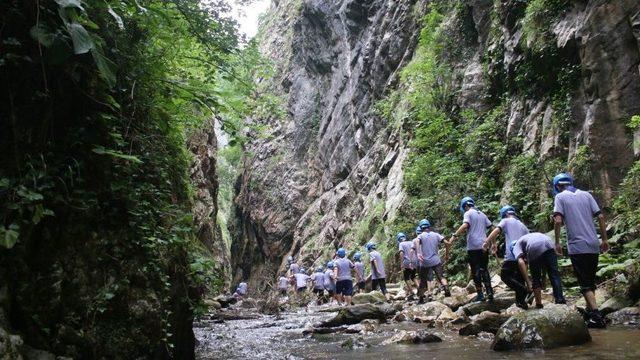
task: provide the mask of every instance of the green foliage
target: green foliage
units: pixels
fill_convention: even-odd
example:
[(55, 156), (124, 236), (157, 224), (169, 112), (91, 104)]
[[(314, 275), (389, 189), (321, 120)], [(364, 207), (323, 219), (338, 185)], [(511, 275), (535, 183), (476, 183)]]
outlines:
[(634, 115), (630, 120), (627, 126), (629, 129), (634, 130), (638, 129), (640, 126), (640, 115)]
[(640, 187), (640, 161), (636, 161), (627, 174), (625, 178), (618, 188), (619, 192), (614, 202), (613, 209), (618, 215), (615, 221), (618, 233), (632, 233), (637, 237), (640, 232), (640, 196), (638, 190)]
[(569, 7), (571, 1), (565, 0), (532, 0), (528, 2), (522, 22), (523, 36), (530, 47), (536, 51), (540, 51), (547, 47), (553, 46), (551, 31), (550, 27), (559, 16)]

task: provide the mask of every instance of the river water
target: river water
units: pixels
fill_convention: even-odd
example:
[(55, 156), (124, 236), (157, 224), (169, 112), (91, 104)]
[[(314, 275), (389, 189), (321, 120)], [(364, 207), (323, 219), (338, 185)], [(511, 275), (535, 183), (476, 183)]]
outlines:
[[(312, 307), (306, 310), (283, 313), (277, 316), (260, 315), (258, 319), (246, 320), (231, 320), (220, 323), (210, 320), (202, 320), (196, 323), (194, 330), (198, 342), (196, 351), (198, 359), (457, 359), (514, 359), (518, 358), (573, 359), (640, 359), (640, 329), (624, 328), (613, 328), (591, 331), (592, 341), (588, 344), (542, 351), (506, 352), (496, 352), (490, 349), (491, 339), (459, 336), (455, 328), (432, 328), (428, 330), (444, 339), (439, 343), (408, 345), (379, 345), (398, 330), (418, 330), (427, 329), (427, 325), (409, 322), (380, 324), (374, 332), (365, 334), (345, 334), (303, 335), (302, 330), (309, 325), (332, 317), (336, 313), (323, 313)], [(362, 347), (346, 348), (341, 346), (347, 339), (352, 339)]]

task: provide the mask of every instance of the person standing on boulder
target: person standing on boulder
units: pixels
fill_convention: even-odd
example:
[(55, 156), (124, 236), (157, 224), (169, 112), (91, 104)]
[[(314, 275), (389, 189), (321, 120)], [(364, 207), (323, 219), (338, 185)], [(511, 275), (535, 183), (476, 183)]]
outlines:
[[(544, 234), (538, 232), (534, 232), (521, 237), (514, 243), (512, 248), (508, 249), (518, 261), (518, 266), (522, 276), (525, 280), (529, 290), (533, 289), (536, 303), (536, 308), (542, 308), (541, 288), (542, 286), (543, 268), (548, 275), (551, 283), (556, 304), (566, 304), (563, 292), (560, 275), (558, 269), (557, 256), (550, 238)], [(527, 272), (527, 263), (528, 261), (531, 274), (531, 279)]]
[(336, 253), (337, 258), (334, 262), (333, 276), (336, 281), (336, 289), (335, 291), (339, 304), (350, 305), (353, 293), (353, 283), (351, 273), (355, 266), (350, 260), (346, 258), (346, 250), (343, 248), (339, 248)]
[(329, 301), (330, 303), (334, 299), (337, 303), (337, 297), (335, 293), (336, 287), (335, 280), (334, 282), (333, 276), (334, 262), (330, 260), (327, 264), (327, 268), (325, 271), (324, 276), (324, 285), (326, 290), (327, 290), (329, 297)]
[(485, 298), (482, 289), (482, 284), (484, 284), (488, 300), (493, 302), (493, 292), (490, 275), (488, 269), (488, 252), (483, 250), (483, 245), (486, 238), (486, 231), (492, 224), (486, 215), (482, 212), (476, 209), (474, 200), (470, 197), (464, 197), (460, 203), (460, 210), (463, 214), (463, 223), (451, 237), (447, 244), (451, 245), (462, 233), (467, 232), (467, 249), (468, 259), (477, 293), (475, 301), (484, 301)]
[(415, 252), (413, 248), (413, 242), (407, 238), (404, 233), (401, 232), (397, 234), (396, 238), (399, 247), (399, 251), (402, 261), (401, 266), (403, 273), (403, 279), (406, 285), (407, 300), (413, 299), (414, 295), (414, 283), (416, 276), (416, 270), (415, 266), (416, 262), (415, 256)]
[(386, 287), (386, 274), (384, 265), (383, 260), (381, 255), (376, 249), (376, 244), (372, 242), (366, 243), (366, 249), (369, 254), (371, 268), (371, 272), (370, 276), (372, 281), (372, 290), (376, 291), (379, 287), (381, 291), (384, 295), (388, 302), (389, 298)]
[(365, 270), (364, 265), (361, 261), (362, 254), (359, 251), (354, 254), (354, 262), (355, 260), (354, 266), (356, 277), (356, 284), (357, 290), (360, 294), (360, 292), (364, 292), (366, 285), (364, 274)]
[(286, 277), (286, 273), (282, 273), (280, 277), (278, 279), (278, 291), (280, 292), (281, 296), (286, 296), (287, 294), (290, 283), (290, 280)]
[(502, 265), (500, 275), (503, 282), (516, 293), (516, 305), (521, 308), (528, 309), (526, 298), (531, 294), (526, 285), (525, 278), (523, 278), (518, 266), (518, 262), (511, 251), (515, 242), (523, 236), (529, 233), (528, 229), (520, 220), (517, 216), (515, 208), (509, 205), (505, 205), (499, 211), (501, 220), (497, 226), (490, 234), (484, 242), (483, 248), (486, 252), (491, 248), (494, 254), (497, 247), (496, 238), (503, 232), (505, 240), (505, 256)]
[[(420, 284), (418, 292), (419, 299), (419, 303), (424, 303), (425, 298), (424, 294), (427, 287), (427, 279), (429, 271), (433, 273), (440, 283), (446, 297), (451, 296), (448, 288), (448, 284), (443, 272), (443, 264), (438, 253), (439, 244), (444, 238), (442, 235), (431, 230), (431, 223), (426, 219), (422, 219), (419, 224), (422, 232), (414, 242), (413, 246), (416, 252), (418, 260), (418, 269), (420, 280)], [(433, 295), (429, 292), (429, 299)], [(447, 254), (449, 252), (447, 244)]]
[(317, 268), (315, 273), (311, 275), (311, 280), (313, 284), (313, 292), (317, 295), (318, 299), (318, 304), (322, 304), (325, 299), (324, 292), (325, 288), (324, 281), (325, 278), (323, 268), (322, 266)]
[[(598, 309), (595, 295), (596, 285), (595, 280), (600, 252), (606, 253), (609, 249), (605, 218), (598, 204), (589, 192), (576, 189), (573, 185), (573, 179), (568, 173), (560, 173), (553, 178), (554, 203), (554, 215), (555, 247), (558, 255), (562, 255), (562, 249), (560, 237), (562, 225), (566, 226), (567, 238), (567, 246), (572, 266), (587, 305), (586, 321), (588, 326), (594, 328), (605, 328), (606, 324), (602, 315)], [(597, 217), (602, 243), (599, 242), (593, 221), (593, 217)]]

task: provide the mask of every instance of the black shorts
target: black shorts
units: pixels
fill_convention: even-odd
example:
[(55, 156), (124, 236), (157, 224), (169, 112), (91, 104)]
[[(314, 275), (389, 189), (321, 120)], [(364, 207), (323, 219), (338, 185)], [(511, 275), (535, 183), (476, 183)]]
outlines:
[(352, 296), (353, 292), (353, 284), (352, 280), (340, 280), (336, 282), (336, 294), (347, 296)]
[(416, 276), (416, 269), (403, 268), (403, 277), (404, 281), (414, 280)]
[(287, 295), (287, 290), (282, 289), (278, 291), (281, 293), (279, 294), (283, 295)]
[(335, 292), (335, 290), (329, 289), (327, 289), (327, 291), (329, 295), (330, 296), (334, 296)]
[(362, 281), (357, 283), (357, 287), (361, 290), (365, 290), (366, 286), (366, 282), (364, 281)]
[(382, 278), (378, 279), (373, 279), (372, 282), (372, 290), (374, 291), (378, 289), (378, 287), (379, 287), (382, 293), (386, 295), (387, 291), (386, 286), (386, 280), (385, 278)]
[(307, 289), (307, 287), (299, 287), (301, 288), (297, 288), (297, 292), (305, 292)]
[(417, 273), (421, 283), (425, 283), (425, 288), (426, 286), (426, 282), (431, 281), (434, 279), (433, 269), (430, 267), (419, 266)]
[(596, 285), (595, 280), (599, 258), (599, 254), (574, 254), (570, 256), (573, 269), (578, 281), (582, 293), (596, 290)]
[(317, 295), (322, 296), (324, 295), (324, 289), (318, 288), (314, 288), (313, 293)]

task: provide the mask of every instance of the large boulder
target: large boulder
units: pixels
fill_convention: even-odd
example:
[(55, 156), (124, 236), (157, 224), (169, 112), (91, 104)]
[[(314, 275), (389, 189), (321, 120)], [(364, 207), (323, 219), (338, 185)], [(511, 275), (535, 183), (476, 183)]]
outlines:
[(402, 330), (390, 338), (384, 341), (381, 345), (400, 344), (415, 344), (426, 343), (441, 342), (442, 340), (440, 337), (429, 332), (424, 330), (418, 331), (408, 331)]
[(606, 318), (610, 321), (611, 325), (621, 325), (640, 326), (640, 309), (639, 305), (634, 307), (627, 307), (609, 314)]
[(631, 300), (621, 296), (615, 296), (602, 303), (599, 309), (603, 315), (606, 315), (615, 312), (624, 308), (632, 306), (633, 304)]
[(405, 314), (407, 319), (414, 322), (416, 318), (421, 318), (432, 317), (435, 319), (439, 317), (444, 310), (450, 310), (449, 307), (439, 302), (434, 301), (423, 304), (415, 305), (408, 308), (403, 311), (403, 314)]
[(477, 335), (481, 332), (486, 332), (490, 333), (495, 334), (502, 325), (509, 319), (509, 315), (486, 311), (477, 315), (472, 318), (472, 322), (466, 325), (459, 330), (459, 335), (464, 336)]
[(495, 298), (493, 302), (484, 301), (482, 302), (473, 302), (465, 305), (459, 308), (462, 310), (469, 316), (477, 315), (485, 311), (495, 312), (498, 313), (508, 308), (515, 303), (515, 298), (510, 296), (511, 294), (508, 292), (500, 296)]
[(220, 295), (216, 297), (212, 300), (217, 302), (223, 307), (227, 307), (231, 305), (236, 303), (238, 300), (237, 298), (231, 295)]
[(582, 316), (578, 311), (565, 305), (548, 304), (544, 309), (526, 311), (515, 315), (505, 322), (498, 330), (491, 348), (497, 351), (520, 349), (548, 349), (557, 347), (584, 344), (592, 339)]
[(396, 311), (393, 307), (386, 304), (382, 305), (362, 304), (342, 308), (335, 317), (319, 324), (317, 327), (332, 327), (346, 325), (356, 324), (366, 319), (373, 319), (385, 321), (387, 317), (393, 316)]
[(357, 305), (362, 304), (381, 304), (386, 302), (385, 296), (379, 291), (373, 291), (368, 293), (362, 293), (354, 295), (352, 299), (353, 304)]
[(444, 298), (441, 302), (446, 305), (454, 311), (458, 310), (461, 306), (463, 306), (468, 303), (467, 294), (465, 293), (452, 293), (452, 296)]

